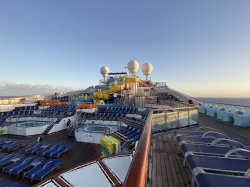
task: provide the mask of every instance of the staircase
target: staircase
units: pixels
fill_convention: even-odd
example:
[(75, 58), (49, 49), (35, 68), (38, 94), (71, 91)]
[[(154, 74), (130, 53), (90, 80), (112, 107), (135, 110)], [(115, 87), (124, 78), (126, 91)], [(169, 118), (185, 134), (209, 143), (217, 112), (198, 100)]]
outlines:
[(55, 124), (60, 122), (62, 118), (56, 118), (58, 119), (54, 122), (53, 120), (51, 121), (49, 126), (47, 127), (43, 133), (43, 135), (47, 135), (52, 128), (53, 128)]
[(74, 124), (69, 128), (67, 130), (68, 137), (74, 137), (75, 135), (75, 130), (79, 127), (77, 126), (81, 123), (85, 123), (87, 116), (85, 112), (83, 115), (78, 116), (78, 120), (74, 123), (76, 124)]
[(68, 131), (68, 136), (70, 137), (74, 137), (75, 135), (75, 130), (76, 128), (77, 127), (73, 126), (69, 128)]

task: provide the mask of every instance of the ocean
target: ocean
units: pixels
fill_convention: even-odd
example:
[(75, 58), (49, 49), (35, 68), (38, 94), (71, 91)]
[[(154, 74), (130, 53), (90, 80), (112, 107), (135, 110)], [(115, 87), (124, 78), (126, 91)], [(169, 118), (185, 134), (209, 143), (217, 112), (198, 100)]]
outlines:
[(197, 99), (204, 102), (220, 103), (228, 104), (239, 105), (247, 106), (250, 106), (250, 98), (212, 98), (198, 97), (200, 98), (195, 98)]

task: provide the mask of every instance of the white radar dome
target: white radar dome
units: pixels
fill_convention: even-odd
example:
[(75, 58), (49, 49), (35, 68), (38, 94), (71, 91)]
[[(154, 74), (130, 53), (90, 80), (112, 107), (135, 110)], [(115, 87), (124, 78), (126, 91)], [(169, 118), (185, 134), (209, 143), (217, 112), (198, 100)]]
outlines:
[(145, 63), (144, 65), (143, 63), (142, 70), (143, 74), (147, 76), (151, 75), (153, 70), (153, 65), (149, 63)]
[(107, 66), (103, 66), (102, 68), (101, 66), (100, 72), (102, 75), (103, 76), (107, 76), (108, 74), (109, 72), (110, 74), (110, 71), (108, 67)]
[(139, 62), (138, 61), (133, 59), (133, 60), (130, 61), (127, 66), (130, 73), (132, 74), (136, 74), (138, 72), (139, 68)]

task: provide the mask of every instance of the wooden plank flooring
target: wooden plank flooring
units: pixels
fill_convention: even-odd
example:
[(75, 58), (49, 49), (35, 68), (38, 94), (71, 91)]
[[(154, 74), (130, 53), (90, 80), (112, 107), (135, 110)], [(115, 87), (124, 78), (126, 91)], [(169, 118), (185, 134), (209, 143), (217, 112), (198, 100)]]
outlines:
[[(183, 155), (178, 153), (177, 146), (174, 141), (171, 137), (171, 132), (164, 132), (154, 136), (152, 139), (152, 174), (150, 183), (152, 187), (186, 187), (191, 186), (191, 177), (192, 179), (191, 173), (188, 168), (184, 168), (183, 163)], [(221, 121), (209, 116), (203, 115), (205, 114), (200, 114), (199, 119), (199, 126), (190, 127), (190, 129), (199, 127), (203, 126), (207, 126), (215, 129), (223, 133), (235, 134), (243, 140), (250, 141), (250, 128), (236, 126), (231, 123)]]
[(152, 163), (152, 177), (151, 186), (154, 187), (189, 187), (191, 183), (191, 175), (190, 171), (186, 168), (183, 167), (183, 159), (182, 155), (178, 153), (177, 147), (175, 143), (171, 137), (171, 133), (164, 133), (154, 137), (152, 140), (153, 153), (152, 158), (153, 158)]

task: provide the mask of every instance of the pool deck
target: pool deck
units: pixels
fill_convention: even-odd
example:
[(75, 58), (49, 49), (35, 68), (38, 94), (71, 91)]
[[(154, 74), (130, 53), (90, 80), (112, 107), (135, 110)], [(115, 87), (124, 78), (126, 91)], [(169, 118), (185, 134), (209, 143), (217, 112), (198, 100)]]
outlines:
[[(153, 135), (152, 144), (152, 170), (151, 179), (149, 182), (152, 187), (191, 187), (191, 179), (192, 175), (188, 168), (183, 167), (183, 155), (178, 152), (177, 147), (173, 139), (172, 140), (171, 132), (167, 132)], [(234, 126), (232, 123), (227, 123), (205, 115), (200, 113), (199, 120), (199, 126), (188, 127), (193, 129), (198, 127), (207, 126), (216, 129), (221, 132), (224, 133), (236, 134), (243, 140), (250, 141), (250, 128)]]
[[(26, 136), (5, 135), (0, 136), (2, 137), (15, 138), (21, 140), (26, 140), (28, 144), (31, 143), (29, 144), (36, 142), (38, 136), (42, 137), (43, 141), (43, 142), (52, 143), (50, 144), (65, 143), (72, 145), (72, 149), (60, 158), (58, 158), (64, 161), (63, 167), (60, 169), (49, 175), (45, 179), (50, 177), (54, 174), (63, 170), (91, 161), (96, 160), (100, 158), (101, 152), (100, 146), (96, 144), (84, 143), (76, 142), (74, 137), (68, 137), (66, 130), (64, 130), (48, 135), (39, 135), (24, 137)], [(0, 173), (0, 178), (4, 178), (30, 186), (34, 185), (38, 182), (34, 182), (31, 184), (30, 180), (22, 179), (20, 176), (18, 180), (14, 175), (10, 177), (6, 174)], [(5, 152), (0, 152), (1, 155)]]

